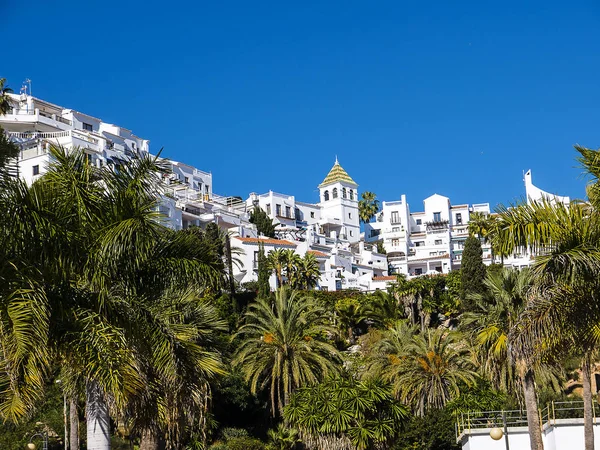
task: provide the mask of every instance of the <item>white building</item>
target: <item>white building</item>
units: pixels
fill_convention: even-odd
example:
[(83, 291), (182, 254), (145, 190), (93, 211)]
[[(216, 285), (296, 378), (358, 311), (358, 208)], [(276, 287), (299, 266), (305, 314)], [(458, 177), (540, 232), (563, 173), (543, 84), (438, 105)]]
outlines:
[[(490, 213), (489, 204), (459, 205), (451, 205), (449, 198), (435, 193), (424, 200), (424, 210), (420, 212), (411, 212), (404, 194), (399, 201), (382, 202), (382, 209), (375, 222), (365, 224), (365, 241), (372, 243), (382, 241), (387, 254), (391, 272), (413, 276), (426, 274), (445, 273), (459, 268), (464, 242), (468, 236), (468, 225), (471, 212)], [(491, 252), (489, 246), (483, 243), (484, 262), (491, 264)]]

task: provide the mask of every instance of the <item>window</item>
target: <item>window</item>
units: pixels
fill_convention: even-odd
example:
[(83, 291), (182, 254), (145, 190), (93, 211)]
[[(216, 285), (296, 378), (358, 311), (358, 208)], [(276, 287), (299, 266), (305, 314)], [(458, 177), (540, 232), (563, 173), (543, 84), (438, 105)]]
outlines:
[(287, 218), (291, 218), (291, 208), (290, 206), (286, 206), (286, 216)]
[(189, 183), (189, 178), (188, 177), (184, 177), (184, 181), (186, 184)]
[(315, 218), (315, 213), (314, 212), (310, 212), (310, 216), (311, 218)]
[(398, 227), (393, 227), (392, 230), (392, 232), (400, 232), (400, 228)]
[(352, 214), (350, 213), (348, 213), (348, 218), (351, 219), (352, 219)]
[(457, 213), (455, 217), (456, 217), (456, 224), (462, 224), (462, 215), (461, 213)]
[(400, 244), (400, 243), (399, 239), (392, 239), (392, 246), (399, 246)]
[(391, 223), (394, 224), (399, 224), (400, 222), (399, 212), (397, 211), (392, 211), (391, 216)]
[(436, 222), (441, 222), (441, 212), (435, 212), (433, 215), (433, 221)]
[(352, 238), (353, 235), (353, 230), (350, 230), (349, 233)]
[(442, 267), (440, 266), (436, 266), (435, 269), (437, 272), (442, 273)]
[(301, 214), (299, 208), (295, 208), (295, 216), (296, 220), (301, 220)]
[(276, 216), (281, 216), (281, 206), (280, 204), (276, 204)]
[(330, 191), (326, 190), (324, 192), (324, 201), (328, 201), (329, 199), (329, 192)]
[(434, 244), (437, 245), (442, 245), (442, 240), (440, 239), (436, 239), (438, 240), (435, 240)]
[(332, 193), (332, 197), (333, 199), (338, 198), (338, 192), (337, 188), (333, 188)]
[(415, 241), (415, 246), (418, 247), (424, 246), (424, 241), (417, 241), (416, 243)]
[(414, 275), (422, 275), (423, 271), (423, 269), (421, 268), (416, 268), (414, 273), (416, 274)]
[(349, 196), (350, 200), (354, 200), (354, 193), (352, 189), (350, 189), (349, 192)]
[(132, 147), (135, 151), (136, 148), (136, 146), (135, 142), (132, 142)]
[(87, 131), (93, 131), (93, 128), (91, 124), (86, 123), (82, 123), (83, 129)]
[(422, 223), (422, 219), (416, 219), (416, 225), (421, 225)]
[(346, 199), (347, 197), (347, 191), (345, 187), (343, 188), (342, 189), (342, 198)]
[(32, 173), (35, 177), (35, 175), (39, 175), (40, 171), (39, 169), (39, 165), (34, 165), (32, 168)]
[(270, 215), (271, 213), (271, 206), (270, 204), (266, 204), (266, 206), (267, 214)]
[(208, 194), (210, 193), (210, 189), (209, 185), (205, 185), (205, 194), (209, 195)]

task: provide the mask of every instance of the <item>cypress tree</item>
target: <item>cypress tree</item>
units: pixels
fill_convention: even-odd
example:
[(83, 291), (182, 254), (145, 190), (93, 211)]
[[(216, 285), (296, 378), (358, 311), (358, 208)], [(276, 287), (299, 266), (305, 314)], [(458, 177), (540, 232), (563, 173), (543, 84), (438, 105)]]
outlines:
[(471, 235), (466, 240), (462, 255), (461, 268), (461, 281), (462, 299), (468, 304), (467, 296), (471, 294), (483, 294), (485, 291), (484, 280), (486, 276), (486, 265), (483, 263), (481, 241), (476, 237)]
[(264, 249), (264, 245), (260, 242), (257, 260), (258, 266), (258, 298), (267, 298), (270, 294), (270, 285), (269, 283), (270, 273), (267, 260)]
[(256, 225), (258, 233), (266, 237), (275, 238), (275, 226), (272, 221), (266, 213), (266, 212), (256, 205), (254, 209), (251, 213), (249, 221)]

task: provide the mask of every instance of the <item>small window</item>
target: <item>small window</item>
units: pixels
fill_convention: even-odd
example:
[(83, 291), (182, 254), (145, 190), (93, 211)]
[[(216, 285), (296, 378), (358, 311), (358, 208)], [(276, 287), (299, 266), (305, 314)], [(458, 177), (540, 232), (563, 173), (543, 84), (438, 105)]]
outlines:
[(423, 269), (421, 268), (416, 268), (414, 273), (416, 274), (414, 275), (422, 275), (423, 271)]
[(396, 224), (400, 223), (399, 211), (392, 211), (391, 216), (391, 222), (392, 224)]
[(324, 192), (324, 201), (328, 201), (329, 199), (329, 192), (330, 191), (326, 190)]
[(332, 193), (332, 197), (333, 199), (338, 198), (338, 192), (337, 188), (333, 188)]
[(392, 232), (400, 232), (400, 228), (398, 227), (393, 227), (392, 230)]
[(392, 246), (399, 246), (400, 241), (398, 240), (400, 239), (392, 239)]
[(416, 219), (416, 225), (422, 225), (422, 219)]
[(266, 206), (267, 214), (270, 215), (271, 213), (271, 206), (270, 204), (266, 204)]
[(352, 238), (353, 235), (353, 231), (351, 230), (350, 229), (349, 233)]
[(415, 241), (415, 246), (418, 247), (424, 246), (424, 241), (417, 241), (416, 243)]
[(189, 178), (188, 177), (184, 177), (184, 181), (186, 184), (189, 183)]
[(354, 193), (352, 189), (350, 189), (349, 192), (349, 196), (350, 200), (354, 200)]
[(287, 218), (291, 218), (291, 208), (290, 206), (286, 206), (286, 216)]
[(435, 245), (440, 245), (442, 244), (442, 240), (440, 239), (438, 239), (434, 241)]
[(295, 208), (295, 216), (296, 220), (301, 220), (301, 214), (299, 208)]
[(205, 194), (209, 195), (208, 194), (210, 193), (210, 189), (209, 185), (205, 185)]
[(32, 173), (35, 177), (35, 175), (39, 175), (40, 171), (39, 169), (39, 165), (34, 165), (32, 168)]
[(347, 191), (345, 187), (343, 188), (342, 189), (342, 198), (346, 199), (347, 197)]
[(91, 124), (86, 123), (82, 123), (83, 127), (84, 130), (89, 131), (93, 131), (93, 128)]
[(314, 212), (310, 212), (310, 216), (311, 218), (315, 218), (315, 213)]
[(457, 213), (456, 216), (456, 223), (458, 224), (462, 224), (462, 215), (461, 213)]
[(348, 218), (351, 219), (352, 219), (352, 214), (350, 213), (348, 213)]
[(436, 222), (441, 222), (441, 212), (435, 212), (433, 215), (433, 221)]
[(280, 204), (276, 204), (276, 216), (281, 216), (281, 206)]

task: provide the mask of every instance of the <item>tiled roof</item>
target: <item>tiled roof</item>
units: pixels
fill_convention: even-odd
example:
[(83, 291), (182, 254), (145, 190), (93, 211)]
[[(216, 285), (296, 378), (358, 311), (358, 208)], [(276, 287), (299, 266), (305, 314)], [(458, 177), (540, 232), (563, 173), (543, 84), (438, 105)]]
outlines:
[(397, 276), (393, 275), (391, 276), (385, 276), (377, 277), (373, 277), (372, 281), (397, 281)]
[(466, 204), (463, 204), (461, 205), (455, 205), (451, 206), (451, 209), (466, 208), (470, 205)]
[(356, 187), (358, 186), (354, 181), (342, 167), (339, 163), (336, 157), (336, 161), (334, 165), (319, 187), (321, 187), (338, 182), (344, 182), (355, 186)]
[(313, 254), (314, 256), (319, 257), (330, 257), (326, 253), (315, 250), (309, 250), (307, 253)]
[(257, 238), (239, 237), (234, 237), (244, 243), (253, 244), (257, 244), (261, 243), (265, 245), (295, 247), (298, 245), (294, 243), (286, 240), (270, 239), (272, 238), (262, 239)]

